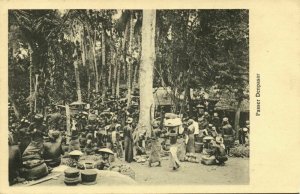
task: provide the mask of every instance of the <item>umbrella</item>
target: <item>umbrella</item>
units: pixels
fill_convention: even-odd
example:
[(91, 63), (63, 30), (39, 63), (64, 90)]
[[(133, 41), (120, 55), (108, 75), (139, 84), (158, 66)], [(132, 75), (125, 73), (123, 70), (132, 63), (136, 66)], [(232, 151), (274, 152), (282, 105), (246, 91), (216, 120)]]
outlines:
[(108, 148), (104, 148), (97, 150), (100, 152), (111, 154), (113, 155), (114, 154), (113, 151)]

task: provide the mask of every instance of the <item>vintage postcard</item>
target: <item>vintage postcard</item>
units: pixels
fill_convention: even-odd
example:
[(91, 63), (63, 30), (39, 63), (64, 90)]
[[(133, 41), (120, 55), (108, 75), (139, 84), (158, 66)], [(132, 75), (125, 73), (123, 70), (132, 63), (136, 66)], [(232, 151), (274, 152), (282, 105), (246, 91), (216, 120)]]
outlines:
[(299, 118), (300, 82), (300, 2), (295, 0), (279, 1), (153, 1), (149, 2), (121, 1), (16, 1), (1, 1), (1, 87), (3, 92), (1, 126), (1, 146), (2, 158), (0, 167), (1, 193), (159, 193), (300, 192), (299, 148), (300, 144)]

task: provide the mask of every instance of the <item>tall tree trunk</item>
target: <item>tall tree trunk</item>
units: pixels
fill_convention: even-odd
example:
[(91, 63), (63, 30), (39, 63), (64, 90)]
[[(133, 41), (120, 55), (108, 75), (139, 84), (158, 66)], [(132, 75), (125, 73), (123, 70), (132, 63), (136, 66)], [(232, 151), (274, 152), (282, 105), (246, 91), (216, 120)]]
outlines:
[(129, 108), (131, 104), (131, 95), (132, 89), (131, 91), (131, 86), (132, 66), (132, 55), (133, 51), (132, 47), (133, 41), (134, 25), (133, 20), (133, 11), (131, 11), (130, 18), (130, 26), (129, 43), (129, 51), (131, 60), (127, 61), (127, 108)]
[(102, 55), (102, 98), (104, 101), (106, 94), (106, 70), (105, 72), (106, 68), (105, 69), (106, 65), (106, 57), (105, 40), (105, 30), (103, 24), (102, 26), (102, 30), (101, 34), (102, 44), (101, 43), (102, 49), (101, 47)]
[(9, 101), (10, 101), (14, 111), (14, 113), (18, 120), (20, 119), (20, 115), (19, 108), (18, 108), (14, 99), (15, 98), (13, 98), (9, 96)]
[(134, 73), (133, 78), (132, 85), (133, 91), (134, 89), (137, 84), (137, 78), (138, 68), (138, 64), (136, 64), (134, 69)]
[(78, 62), (76, 59), (73, 64), (74, 66), (75, 77), (76, 83), (77, 99), (78, 102), (82, 102), (81, 89), (80, 84), (80, 80), (78, 68)]
[(236, 139), (238, 138), (238, 134), (239, 128), (240, 127), (239, 124), (240, 117), (241, 107), (242, 100), (239, 100), (238, 102), (236, 111), (235, 115), (234, 130), (235, 128)]
[[(107, 62), (108, 66), (108, 74), (107, 83), (107, 87), (108, 89), (111, 88), (111, 84), (112, 74), (112, 60), (110, 62)], [(112, 55), (112, 53), (113, 52), (109, 53)], [(112, 57), (111, 55), (111, 60), (112, 58)]]
[(146, 130), (146, 134), (148, 137), (151, 136), (152, 129), (151, 122), (154, 116), (154, 110), (153, 85), (153, 70), (155, 58), (155, 32), (156, 14), (156, 10), (143, 10), (143, 15), (142, 38), (142, 50), (140, 70), (140, 79), (139, 83), (140, 89), (140, 109), (138, 129), (142, 131)]
[(192, 115), (192, 111), (191, 96), (191, 89), (189, 85), (187, 87), (186, 93), (187, 92), (186, 94), (187, 98), (187, 103), (189, 111), (188, 113), (190, 118)]
[(95, 90), (97, 94), (99, 91), (99, 78), (98, 71), (97, 60), (95, 51), (96, 37), (96, 29), (94, 32), (94, 38), (95, 39), (91, 40), (90, 41), (92, 45), (93, 61), (94, 61), (95, 77)]
[(66, 94), (67, 82), (65, 78), (67, 77), (67, 71), (65, 70), (65, 66), (63, 69), (64, 69), (63, 72), (64, 70), (63, 75), (64, 75), (63, 82), (63, 104), (65, 104), (67, 100), (66, 99)]
[(112, 96), (114, 96), (115, 98), (116, 94), (116, 82), (117, 72), (116, 57), (116, 53), (112, 51), (113, 55), (112, 56), (112, 65), (113, 69), (112, 84), (111, 88), (112, 90)]
[(37, 111), (37, 105), (38, 91), (38, 85), (39, 81), (38, 80), (39, 76), (37, 73), (35, 76), (35, 98), (34, 105), (35, 103), (34, 108), (34, 113), (38, 112)]
[[(30, 64), (29, 69), (29, 74), (30, 90), (30, 96), (34, 95), (33, 94), (33, 88), (32, 73), (32, 65), (33, 67), (32, 60), (32, 50), (29, 44), (29, 58), (30, 62), (29, 66)], [(33, 101), (28, 102), (30, 103), (30, 113), (33, 113)]]
[(71, 125), (70, 121), (71, 123), (70, 109), (68, 104), (65, 105), (66, 115), (66, 129), (67, 133), (66, 137), (67, 137), (66, 139), (66, 143), (69, 144), (70, 139), (71, 135)]
[(120, 97), (120, 78), (121, 74), (120, 76), (121, 72), (120, 74), (121, 70), (120, 63), (117, 59), (116, 62), (116, 72), (117, 70), (116, 77), (116, 98), (119, 99)]
[(87, 85), (87, 97), (89, 101), (90, 97), (90, 72), (89, 65), (86, 64), (87, 59), (86, 48), (84, 37), (84, 32), (82, 33), (81, 42), (81, 47), (82, 53), (81, 51), (82, 58), (82, 62), (85, 69), (86, 67), (87, 71), (88, 82)]
[[(127, 77), (127, 73), (126, 68), (127, 70), (126, 59), (126, 42), (128, 35), (130, 26), (130, 22), (127, 22), (125, 30), (124, 35), (122, 42), (122, 48), (120, 54), (121, 52), (121, 59), (119, 63), (120, 75), (121, 77), (121, 74), (122, 72), (123, 80), (128, 80), (126, 79)], [(119, 79), (119, 84), (120, 82), (120, 78)]]

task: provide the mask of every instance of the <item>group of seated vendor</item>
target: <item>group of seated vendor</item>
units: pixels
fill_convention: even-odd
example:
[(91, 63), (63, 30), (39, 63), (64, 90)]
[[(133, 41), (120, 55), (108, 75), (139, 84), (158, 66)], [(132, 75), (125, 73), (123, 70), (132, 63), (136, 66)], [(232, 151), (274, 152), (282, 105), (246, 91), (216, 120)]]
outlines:
[[(37, 114), (34, 118), (32, 123), (25, 119), (22, 119), (19, 128), (11, 129), (9, 133), (9, 142), (8, 140), (9, 148), (9, 183), (12, 184), (16, 182), (21, 177), (27, 180), (34, 180), (42, 177), (47, 175), (51, 171), (53, 167), (60, 165), (61, 161), (61, 157), (64, 153), (62, 146), (62, 137), (59, 131), (55, 130), (50, 130), (47, 132), (46, 128), (43, 124), (43, 115)], [(16, 130), (18, 130), (18, 136), (14, 135)]]

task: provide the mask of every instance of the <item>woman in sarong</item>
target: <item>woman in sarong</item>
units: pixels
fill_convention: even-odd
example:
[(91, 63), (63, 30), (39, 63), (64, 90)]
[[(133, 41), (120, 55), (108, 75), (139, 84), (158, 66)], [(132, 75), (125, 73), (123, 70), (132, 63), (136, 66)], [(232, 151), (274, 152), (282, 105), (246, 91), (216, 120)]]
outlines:
[(155, 136), (153, 139), (152, 137), (151, 144), (151, 149), (149, 161), (149, 165), (151, 168), (151, 164), (154, 163), (158, 162), (158, 166), (161, 166), (161, 162), (160, 157), (161, 146), (157, 138)]
[(195, 153), (195, 147), (194, 132), (195, 130), (193, 124), (193, 120), (190, 119), (188, 122), (188, 126), (189, 125), (187, 129), (188, 141), (187, 140), (186, 152), (189, 153)]
[(127, 122), (127, 124), (124, 129), (124, 141), (125, 157), (125, 161), (129, 163), (131, 163), (133, 160), (133, 134), (132, 136), (133, 130), (132, 125), (131, 125), (133, 120), (131, 119), (133, 118), (128, 118), (126, 124)]

